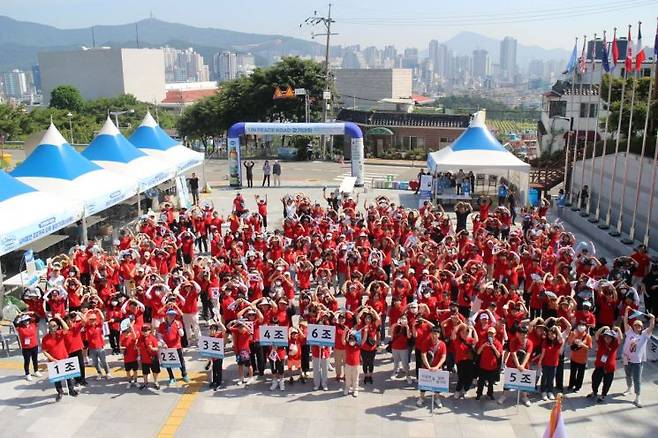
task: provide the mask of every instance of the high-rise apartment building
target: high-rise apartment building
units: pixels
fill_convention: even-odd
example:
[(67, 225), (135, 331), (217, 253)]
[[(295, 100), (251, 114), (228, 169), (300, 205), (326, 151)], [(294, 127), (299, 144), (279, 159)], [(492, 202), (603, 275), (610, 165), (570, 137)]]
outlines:
[(21, 70), (15, 69), (11, 71), (3, 73), (3, 83), (4, 93), (6, 97), (15, 98), (21, 98), (29, 92), (28, 83), (28, 79), (26, 73)]
[(517, 56), (517, 40), (508, 36), (503, 39), (500, 44), (500, 63), (501, 75), (503, 79), (512, 81), (517, 71), (517, 64), (516, 60)]
[(475, 78), (483, 79), (490, 75), (490, 61), (489, 56), (487, 51), (483, 49), (477, 49), (473, 51), (473, 66), (472, 71)]
[(166, 47), (163, 49), (165, 61), (165, 79), (167, 83), (178, 82), (203, 82), (209, 80), (209, 70), (207, 65), (205, 65), (203, 57), (191, 48), (182, 50)]

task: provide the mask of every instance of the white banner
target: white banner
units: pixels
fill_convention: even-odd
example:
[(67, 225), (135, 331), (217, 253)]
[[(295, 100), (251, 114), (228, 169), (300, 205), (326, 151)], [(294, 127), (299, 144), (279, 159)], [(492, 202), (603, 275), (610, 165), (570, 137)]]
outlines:
[(307, 345), (313, 345), (335, 347), (336, 338), (336, 330), (335, 326), (323, 325), (309, 324), (307, 330)]
[(165, 368), (180, 368), (181, 366), (178, 354), (177, 349), (173, 348), (161, 348), (159, 351), (159, 361), (161, 366)]
[(275, 326), (261, 325), (259, 329), (260, 331), (259, 341), (261, 345), (284, 346), (288, 346), (288, 328), (283, 326)]
[(515, 368), (505, 368), (504, 375), (504, 389), (514, 389), (527, 392), (534, 392), (536, 383), (536, 370), (527, 370), (521, 371)]
[(247, 122), (244, 127), (245, 129), (245, 134), (254, 134), (261, 135), (265, 134), (274, 135), (343, 135), (345, 132), (345, 123), (257, 123)]
[(200, 336), (198, 343), (199, 352), (201, 356), (216, 359), (220, 359), (224, 358), (224, 338), (219, 338), (207, 336)]
[(190, 196), (186, 180), (184, 176), (177, 176), (175, 182), (176, 180), (176, 189), (179, 200), (180, 207), (189, 209), (191, 206)]
[(423, 391), (438, 392), (449, 392), (449, 372), (440, 370), (434, 371), (422, 368), (418, 370), (418, 389)]
[(647, 360), (651, 361), (655, 361), (658, 360), (658, 338), (652, 335), (649, 340), (647, 348)]
[(81, 374), (79, 366), (79, 362), (77, 357), (68, 358), (47, 363), (49, 381), (52, 383), (58, 382), (64, 380), (80, 377)]
[(431, 175), (422, 175), (420, 179), (420, 184), (419, 193), (421, 198), (430, 198), (432, 193), (432, 180), (433, 180)]

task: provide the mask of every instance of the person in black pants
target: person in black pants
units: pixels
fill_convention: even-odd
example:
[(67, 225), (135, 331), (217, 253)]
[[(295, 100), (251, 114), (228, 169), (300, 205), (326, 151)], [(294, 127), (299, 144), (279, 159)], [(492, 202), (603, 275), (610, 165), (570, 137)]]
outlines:
[(255, 165), (254, 161), (250, 160), (244, 163), (246, 170), (247, 186), (251, 188), (252, 186), (253, 188), (253, 168)]
[(65, 341), (67, 348), (69, 358), (76, 357), (78, 360), (81, 375), (75, 379), (76, 384), (82, 386), (87, 386), (86, 375), (83, 351), (84, 346), (81, 333), (83, 321), (76, 321), (78, 316), (82, 318), (82, 313), (77, 311), (67, 313), (65, 320), (69, 327), (69, 334)]
[[(210, 387), (215, 391), (222, 385), (223, 363), (223, 359), (219, 358), (214, 358), (210, 360), (210, 365), (212, 369), (210, 383)], [(209, 336), (216, 338), (225, 338), (226, 329), (221, 322), (217, 322), (213, 323), (209, 326)]]
[(31, 381), (32, 377), (29, 372), (29, 367), (30, 359), (32, 362), (35, 376), (40, 376), (38, 369), (38, 337), (37, 316), (31, 312), (18, 315), (15, 319), (14, 323), (20, 342), (24, 363), (25, 380)]
[[(595, 368), (592, 374), (592, 391), (586, 398), (596, 398), (596, 403), (602, 403), (605, 399), (612, 384), (616, 367), (617, 357), (617, 351), (623, 336), (621, 330), (616, 326), (613, 330), (607, 326), (602, 326), (595, 334), (594, 338), (597, 345), (597, 350), (595, 362)], [(603, 383), (601, 394), (597, 397), (599, 386)]]
[(193, 204), (197, 205), (199, 201), (199, 180), (195, 173), (192, 173), (190, 178), (187, 179), (189, 186), (193, 199)]
[(487, 396), (490, 400), (494, 400), (494, 384), (499, 374), (501, 356), (503, 352), (502, 344), (495, 338), (496, 332), (496, 327), (490, 327), (487, 331), (487, 340), (481, 344), (477, 351), (479, 356), (478, 363), (478, 371), (479, 377), (477, 386), (476, 399), (479, 400), (482, 396), (485, 384), (487, 385)]
[[(68, 358), (68, 355), (64, 340), (65, 334), (70, 328), (63, 319), (57, 315), (48, 322), (48, 333), (42, 339), (41, 343), (42, 351), (48, 361), (53, 362)], [(78, 393), (75, 389), (73, 379), (66, 379), (69, 394), (74, 397), (78, 397)], [(57, 381), (55, 387), (57, 392), (56, 399), (58, 403), (64, 395), (61, 381)]]
[(474, 376), (474, 366), (472, 350), (478, 341), (477, 333), (473, 327), (465, 324), (461, 324), (453, 330), (451, 337), (456, 352), (456, 356), (458, 376), (458, 381), (454, 395), (454, 399), (463, 398), (466, 392), (470, 389)]

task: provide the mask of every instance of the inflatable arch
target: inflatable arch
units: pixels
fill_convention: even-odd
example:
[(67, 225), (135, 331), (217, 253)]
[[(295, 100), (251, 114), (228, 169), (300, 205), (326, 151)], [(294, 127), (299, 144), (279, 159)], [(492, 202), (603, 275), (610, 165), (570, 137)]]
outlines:
[(351, 122), (321, 123), (265, 123), (237, 122), (228, 129), (228, 147), (229, 177), (230, 187), (242, 187), (242, 172), (240, 152), (240, 136), (245, 135), (311, 135), (315, 136), (326, 135), (344, 135), (350, 138), (351, 154), (351, 175), (356, 178), (355, 186), (363, 186), (364, 167), (364, 148), (362, 131), (357, 125)]

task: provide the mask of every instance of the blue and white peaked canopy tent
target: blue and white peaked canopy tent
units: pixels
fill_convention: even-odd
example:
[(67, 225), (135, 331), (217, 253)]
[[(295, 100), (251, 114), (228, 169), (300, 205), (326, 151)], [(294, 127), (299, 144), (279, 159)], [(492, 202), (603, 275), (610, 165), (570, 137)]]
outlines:
[(170, 137), (158, 124), (148, 111), (141, 124), (135, 131), (129, 139), (132, 144), (148, 155), (158, 158), (176, 167), (177, 175), (183, 174), (184, 172), (202, 164), (204, 159), (203, 154), (194, 151), (182, 145), (178, 142)]
[(519, 190), (520, 199), (525, 202), (528, 186), (528, 176), (530, 169), (530, 165), (519, 159), (505, 148), (490, 132), (485, 125), (486, 111), (482, 110), (475, 113), (467, 129), (449, 146), (429, 154), (427, 161), (427, 166), (431, 172), (455, 172), (462, 168), (465, 172), (471, 170), (475, 173), (483, 173), (503, 176), (516, 185)]
[(43, 138), (30, 155), (10, 173), (17, 179), (41, 191), (55, 194), (67, 199), (79, 201), (84, 205), (84, 218), (106, 209), (121, 202), (137, 193), (137, 180), (107, 170), (90, 161), (77, 152), (63, 137), (56, 127), (51, 123)]
[(41, 192), (0, 170), (0, 256), (6, 254), (67, 226), (82, 218), (83, 208), (82, 203), (70, 200), (57, 198), (48, 193)]
[(124, 137), (114, 124), (109, 116), (99, 133), (81, 154), (87, 159), (105, 169), (134, 178), (138, 180), (140, 193), (174, 177), (177, 170), (170, 164), (146, 154), (137, 148)]

